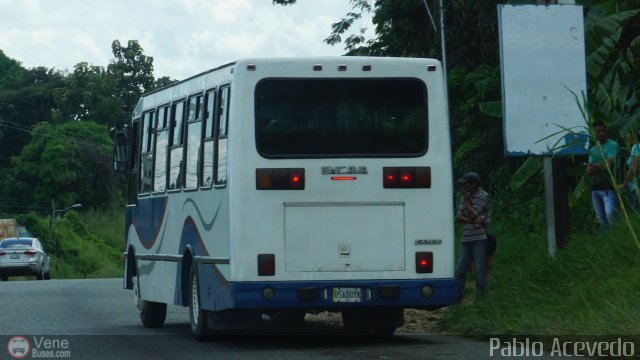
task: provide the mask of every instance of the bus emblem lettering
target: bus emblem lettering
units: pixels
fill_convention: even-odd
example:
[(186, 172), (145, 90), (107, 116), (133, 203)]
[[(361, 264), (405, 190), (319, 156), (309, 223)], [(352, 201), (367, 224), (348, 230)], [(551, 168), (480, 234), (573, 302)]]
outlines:
[(350, 174), (348, 175), (357, 174), (368, 174), (367, 167), (365, 166), (322, 166), (321, 169), (323, 175), (343, 175)]

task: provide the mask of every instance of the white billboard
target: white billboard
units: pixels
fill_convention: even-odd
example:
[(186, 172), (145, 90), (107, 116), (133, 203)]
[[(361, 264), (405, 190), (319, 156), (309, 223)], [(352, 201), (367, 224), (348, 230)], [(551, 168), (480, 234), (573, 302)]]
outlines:
[[(511, 156), (566, 154), (585, 154), (588, 141), (588, 133), (587, 126), (578, 106), (574, 93), (581, 101), (582, 93), (586, 93), (586, 75), (583, 10), (581, 6), (571, 5), (498, 5), (498, 13), (502, 80), (503, 124), (506, 155)], [(572, 129), (575, 133), (562, 132), (563, 128)]]

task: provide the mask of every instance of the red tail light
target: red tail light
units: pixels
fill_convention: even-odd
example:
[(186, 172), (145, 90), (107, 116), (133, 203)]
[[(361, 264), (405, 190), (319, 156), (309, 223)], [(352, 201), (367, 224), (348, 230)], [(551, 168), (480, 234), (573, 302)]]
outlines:
[(25, 251), (24, 254), (30, 256), (35, 256), (37, 253), (37, 251), (32, 249)]
[(416, 252), (416, 273), (433, 273), (433, 252)]
[(275, 275), (275, 254), (258, 254), (258, 276), (271, 276)]
[(256, 190), (305, 190), (305, 170), (302, 168), (258, 168), (256, 171)]
[(383, 188), (431, 188), (431, 167), (383, 167)]

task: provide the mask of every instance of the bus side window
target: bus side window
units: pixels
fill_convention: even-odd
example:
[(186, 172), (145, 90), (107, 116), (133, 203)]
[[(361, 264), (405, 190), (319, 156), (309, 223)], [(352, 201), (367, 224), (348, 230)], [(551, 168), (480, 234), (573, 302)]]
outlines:
[(170, 126), (171, 130), (170, 139), (170, 147), (168, 175), (169, 179), (169, 190), (181, 189), (183, 182), (184, 167), (183, 156), (184, 152), (183, 145), (183, 125), (185, 101), (183, 100), (173, 104), (172, 109)]
[(214, 132), (215, 128), (216, 108), (216, 90), (210, 90), (206, 92), (205, 99), (204, 133), (204, 137), (203, 154), (201, 158), (203, 162), (202, 169), (202, 176), (201, 183), (203, 188), (209, 188), (213, 185), (215, 150), (215, 136)]
[(185, 184), (184, 189), (195, 189), (199, 186), (200, 172), (201, 147), (202, 141), (202, 119), (201, 112), (203, 99), (202, 95), (191, 96), (188, 102), (187, 134), (186, 139), (186, 151)]
[(166, 191), (167, 176), (167, 156), (169, 141), (169, 130), (168, 126), (169, 108), (168, 105), (158, 109), (156, 119), (155, 142), (155, 160), (154, 165), (153, 188), (152, 190), (157, 193)]
[(226, 185), (227, 179), (227, 166), (228, 130), (229, 107), (230, 101), (230, 87), (226, 86), (220, 90), (219, 99), (219, 112), (217, 142), (217, 158), (216, 185), (222, 187)]
[(146, 194), (150, 193), (152, 189), (153, 173), (153, 149), (151, 145), (154, 131), (154, 112), (150, 111), (143, 114), (140, 126), (141, 139), (140, 146), (140, 154), (139, 187), (138, 185), (139, 194)]

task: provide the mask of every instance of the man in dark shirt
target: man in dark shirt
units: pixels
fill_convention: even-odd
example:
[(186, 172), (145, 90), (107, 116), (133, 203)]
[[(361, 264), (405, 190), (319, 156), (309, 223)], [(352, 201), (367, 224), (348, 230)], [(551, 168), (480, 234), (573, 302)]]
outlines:
[(487, 226), (489, 225), (491, 214), (489, 206), (490, 199), (489, 194), (480, 187), (481, 183), (480, 176), (473, 172), (469, 172), (457, 181), (462, 185), (462, 198), (456, 212), (456, 221), (462, 224), (462, 233), (460, 258), (456, 268), (456, 277), (458, 285), (458, 291), (461, 300), (463, 294), (467, 271), (468, 273), (472, 260), (474, 265), (477, 295), (483, 296), (486, 288), (485, 260), (487, 240)]

